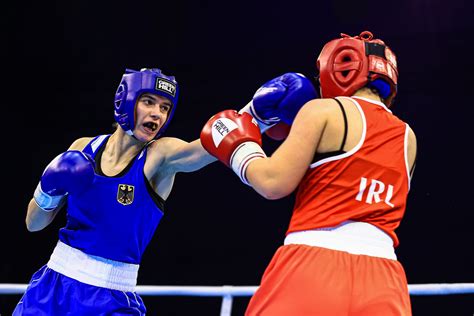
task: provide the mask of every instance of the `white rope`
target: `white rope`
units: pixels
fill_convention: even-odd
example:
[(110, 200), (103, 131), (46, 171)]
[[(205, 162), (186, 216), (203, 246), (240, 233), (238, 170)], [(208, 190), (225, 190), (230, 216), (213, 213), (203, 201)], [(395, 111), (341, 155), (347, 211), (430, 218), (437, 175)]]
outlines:
[(252, 296), (258, 287), (256, 286), (151, 286), (145, 285), (143, 286), (137, 286), (137, 293), (144, 296), (156, 295), (165, 296), (227, 296)]
[[(232, 306), (234, 296), (252, 296), (258, 288), (257, 286), (146, 286), (137, 286), (136, 292), (143, 296), (222, 296), (220, 316), (231, 316)], [(408, 285), (409, 291), (411, 295), (438, 295), (461, 294), (474, 293), (474, 283), (445, 283), (443, 284), (416, 284)], [(27, 289), (27, 284), (0, 284), (0, 294), (21, 294)]]
[(474, 293), (474, 283), (438, 283), (436, 284), (414, 284), (408, 285), (410, 295), (441, 295), (464, 294), (470, 294)]
[[(258, 287), (256, 286), (163, 286), (143, 285), (137, 287), (136, 293), (145, 296), (214, 296), (212, 297), (220, 296), (224, 297), (229, 296), (233, 297), (238, 296), (252, 296)], [(408, 285), (409, 291), (411, 295), (439, 295), (462, 294), (467, 294), (474, 293), (474, 283), (440, 283), (436, 284), (414, 284)], [(0, 294), (23, 294), (27, 287), (27, 284), (7, 284), (0, 284)]]

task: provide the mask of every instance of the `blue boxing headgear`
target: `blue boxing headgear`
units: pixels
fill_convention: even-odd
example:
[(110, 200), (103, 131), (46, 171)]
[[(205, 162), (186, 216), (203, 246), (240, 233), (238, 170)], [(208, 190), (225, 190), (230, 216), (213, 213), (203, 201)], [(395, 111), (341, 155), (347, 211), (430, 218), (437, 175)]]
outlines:
[(172, 105), (166, 121), (157, 134), (156, 138), (162, 135), (174, 114), (178, 99), (178, 85), (174, 76), (167, 76), (162, 73), (160, 69), (155, 68), (149, 69), (145, 68), (138, 71), (126, 69), (115, 95), (115, 107), (114, 116), (116, 121), (126, 133), (133, 136), (133, 130), (135, 126), (135, 106), (138, 99), (143, 93), (150, 93), (159, 95), (167, 98), (171, 101)]

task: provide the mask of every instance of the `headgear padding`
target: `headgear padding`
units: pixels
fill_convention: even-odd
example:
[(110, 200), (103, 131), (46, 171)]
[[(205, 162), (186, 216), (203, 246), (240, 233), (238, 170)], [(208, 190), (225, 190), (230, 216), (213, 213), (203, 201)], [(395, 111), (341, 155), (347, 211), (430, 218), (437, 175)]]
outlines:
[(167, 98), (171, 101), (172, 105), (166, 121), (155, 137), (157, 138), (163, 134), (175, 112), (178, 99), (178, 85), (174, 76), (167, 76), (162, 73), (160, 69), (155, 68), (149, 69), (145, 68), (139, 71), (128, 69), (125, 72), (115, 95), (115, 107), (114, 116), (116, 121), (127, 134), (133, 135), (133, 130), (135, 126), (135, 108), (138, 98), (145, 93), (149, 93), (159, 95)]
[[(329, 98), (339, 96), (351, 96), (358, 90), (364, 86), (368, 85), (378, 90), (386, 105), (390, 106), (397, 92), (398, 71), (397, 68), (396, 56), (382, 40), (374, 39), (371, 32), (365, 31), (358, 36), (352, 37), (345, 34), (341, 34), (341, 38), (330, 41), (323, 48), (317, 60), (317, 65), (320, 75), (319, 77), (321, 89), (321, 94), (323, 98)], [(378, 80), (377, 84), (369, 85), (377, 79), (381, 79), (383, 83)], [(388, 89), (382, 85), (389, 85)]]

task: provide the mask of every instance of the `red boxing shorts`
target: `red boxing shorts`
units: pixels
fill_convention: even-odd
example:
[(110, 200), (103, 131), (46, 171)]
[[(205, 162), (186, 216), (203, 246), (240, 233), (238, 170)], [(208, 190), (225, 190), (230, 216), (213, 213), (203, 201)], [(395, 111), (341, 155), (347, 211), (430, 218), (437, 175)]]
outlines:
[(277, 251), (262, 277), (261, 285), (252, 298), (246, 312), (246, 316), (280, 316), (296, 315), (300, 316), (333, 315), (369, 315), (374, 316), (411, 315), (411, 308), (407, 282), (403, 266), (395, 260), (356, 254), (314, 246), (289, 244), (282, 246)]

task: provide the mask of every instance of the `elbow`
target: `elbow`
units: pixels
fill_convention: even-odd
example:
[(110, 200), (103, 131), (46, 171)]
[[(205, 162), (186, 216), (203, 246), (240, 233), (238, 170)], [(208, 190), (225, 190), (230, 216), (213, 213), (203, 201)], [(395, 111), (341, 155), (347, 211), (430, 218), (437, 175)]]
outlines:
[(285, 197), (282, 195), (270, 193), (263, 193), (265, 194), (261, 194), (265, 199), (270, 200), (275, 200)]
[(36, 232), (41, 230), (45, 227), (41, 227), (40, 225), (35, 225), (33, 222), (28, 220), (28, 217), (25, 221), (26, 227), (29, 232)]
[(292, 193), (293, 190), (292, 190), (284, 185), (273, 184), (271, 183), (265, 183), (267, 184), (257, 187), (255, 187), (255, 189), (260, 195), (266, 199), (271, 200), (275, 200), (283, 198), (287, 196)]
[[(298, 184), (299, 183), (281, 173), (275, 172), (260, 172), (258, 173), (247, 174), (247, 178), (249, 179), (252, 186), (260, 195), (266, 199), (271, 200), (275, 200), (283, 198), (289, 195), (294, 191)], [(251, 164), (249, 168), (253, 166)]]
[(265, 199), (270, 200), (275, 200), (280, 199), (287, 196), (289, 194), (283, 194), (279, 192), (264, 192), (260, 193)]
[(27, 222), (29, 221), (26, 221), (26, 227), (29, 232), (33, 232), (38, 231), (38, 229), (32, 225)]

